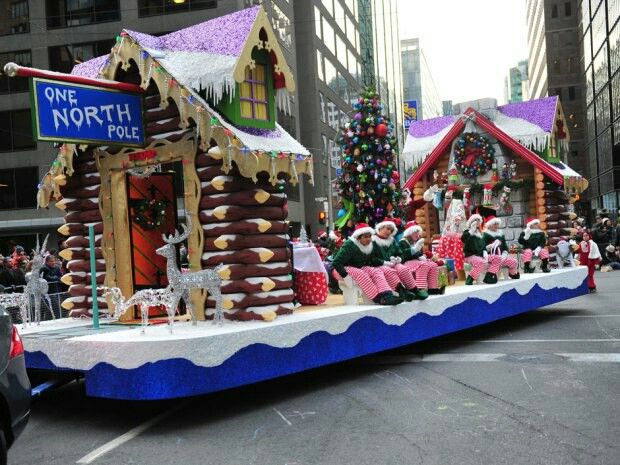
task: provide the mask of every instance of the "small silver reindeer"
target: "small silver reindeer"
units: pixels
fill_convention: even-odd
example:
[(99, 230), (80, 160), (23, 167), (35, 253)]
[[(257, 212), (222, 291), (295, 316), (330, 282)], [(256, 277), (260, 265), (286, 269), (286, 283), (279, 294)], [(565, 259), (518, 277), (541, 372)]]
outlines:
[(181, 299), (183, 299), (191, 314), (193, 325), (197, 324), (196, 310), (192, 304), (190, 291), (193, 289), (206, 289), (208, 293), (215, 298), (216, 304), (214, 318), (214, 323), (222, 325), (224, 320), (223, 307), (223, 299), (221, 293), (221, 286), (222, 280), (218, 272), (223, 268), (222, 264), (214, 268), (193, 272), (181, 273), (177, 266), (177, 258), (175, 245), (187, 239), (192, 228), (191, 215), (187, 214), (187, 225), (182, 225), (183, 229), (182, 235), (176, 229), (174, 235), (167, 236), (162, 234), (165, 245), (157, 249), (156, 253), (167, 259), (167, 275), (169, 286), (172, 290), (172, 302), (175, 309)]
[(117, 319), (129, 306), (136, 305), (140, 309), (141, 317), (141, 332), (143, 335), (148, 324), (148, 311), (150, 307), (157, 306), (164, 306), (168, 317), (168, 325), (170, 333), (172, 334), (174, 318), (176, 311), (176, 306), (172, 307), (172, 294), (169, 287), (157, 289), (144, 289), (138, 291), (126, 301), (119, 287), (103, 287), (104, 291), (103, 295), (105, 298), (110, 297), (110, 301), (114, 304), (115, 308), (112, 318)]

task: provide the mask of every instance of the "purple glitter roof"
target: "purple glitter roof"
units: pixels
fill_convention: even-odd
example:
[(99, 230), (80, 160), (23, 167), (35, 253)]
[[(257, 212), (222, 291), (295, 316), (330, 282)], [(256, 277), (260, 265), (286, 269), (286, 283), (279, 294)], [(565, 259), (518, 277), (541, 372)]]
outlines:
[[(513, 118), (520, 118), (538, 126), (546, 132), (550, 133), (553, 128), (557, 106), (558, 96), (553, 96), (534, 100), (508, 104), (496, 107), (500, 112), (506, 116)], [(435, 118), (413, 122), (410, 126), (409, 131), (409, 135), (415, 138), (425, 138), (437, 134), (445, 128), (452, 125), (456, 120), (457, 116), (444, 116)]]
[(452, 125), (455, 121), (456, 117), (452, 115), (412, 122), (409, 128), (409, 134), (413, 137), (418, 138), (422, 138), (434, 135), (441, 131), (445, 128)]
[(125, 31), (142, 46), (154, 49), (172, 51), (201, 52), (232, 56), (240, 55), (261, 7), (257, 6), (223, 16), (159, 37), (129, 30)]
[(551, 132), (553, 128), (554, 123), (558, 97), (553, 96), (534, 100), (508, 104), (498, 107), (498, 110), (505, 115), (510, 117), (523, 119), (542, 128), (546, 132)]
[(71, 72), (71, 74), (84, 77), (95, 78), (99, 78), (99, 73), (103, 66), (105, 62), (109, 57), (109, 55), (104, 55), (86, 61), (82, 63), (75, 65)]

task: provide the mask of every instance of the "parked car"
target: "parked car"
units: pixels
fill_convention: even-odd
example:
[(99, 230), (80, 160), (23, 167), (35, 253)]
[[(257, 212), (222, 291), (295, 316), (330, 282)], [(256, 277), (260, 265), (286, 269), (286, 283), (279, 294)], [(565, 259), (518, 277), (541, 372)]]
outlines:
[(24, 356), (24, 350), (21, 338), (16, 327), (12, 322), (11, 317), (4, 308), (0, 306), (0, 465), (6, 464), (7, 458), (7, 451), (26, 426), (30, 413), (31, 386), (26, 372)]

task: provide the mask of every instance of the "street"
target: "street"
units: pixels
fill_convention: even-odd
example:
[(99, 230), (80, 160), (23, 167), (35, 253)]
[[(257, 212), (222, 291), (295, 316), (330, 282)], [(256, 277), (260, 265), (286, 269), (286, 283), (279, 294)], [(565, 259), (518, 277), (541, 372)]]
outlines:
[(620, 273), (597, 273), (599, 292), (493, 324), (338, 365), (235, 390), (192, 399), (147, 403), (123, 402), (85, 398), (83, 384), (75, 382), (43, 396), (34, 403), (30, 423), (9, 453), (10, 465), (91, 463), (112, 464), (326, 465), (331, 464), (546, 464), (620, 464), (620, 331)]

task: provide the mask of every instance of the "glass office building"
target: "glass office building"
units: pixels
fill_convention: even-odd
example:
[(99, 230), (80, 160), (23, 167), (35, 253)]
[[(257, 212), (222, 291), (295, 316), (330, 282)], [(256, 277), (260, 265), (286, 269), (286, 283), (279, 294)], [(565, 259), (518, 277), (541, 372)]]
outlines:
[(588, 191), (592, 209), (596, 211), (605, 208), (616, 212), (620, 205), (620, 20), (620, 0), (584, 0), (580, 2), (581, 24), (581, 44), (586, 83), (585, 100), (587, 120), (586, 141), (586, 150), (588, 155), (590, 187)]

